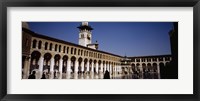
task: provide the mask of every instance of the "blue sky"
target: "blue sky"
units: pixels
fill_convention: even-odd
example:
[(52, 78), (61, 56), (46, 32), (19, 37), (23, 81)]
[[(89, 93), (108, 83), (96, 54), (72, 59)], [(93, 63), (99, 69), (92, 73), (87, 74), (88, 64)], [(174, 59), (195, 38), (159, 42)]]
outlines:
[[(126, 54), (128, 56), (141, 56), (158, 55), (171, 54), (170, 41), (169, 35), (168, 33), (173, 27), (173, 26), (172, 22), (89, 22), (89, 25), (95, 30), (92, 30), (92, 39), (93, 43), (97, 40), (99, 44), (99, 50), (100, 50), (104, 51), (123, 56)], [(78, 44), (78, 37), (79, 31), (77, 27), (82, 23), (80, 22), (29, 22), (29, 28), (36, 33), (59, 39), (77, 44)]]

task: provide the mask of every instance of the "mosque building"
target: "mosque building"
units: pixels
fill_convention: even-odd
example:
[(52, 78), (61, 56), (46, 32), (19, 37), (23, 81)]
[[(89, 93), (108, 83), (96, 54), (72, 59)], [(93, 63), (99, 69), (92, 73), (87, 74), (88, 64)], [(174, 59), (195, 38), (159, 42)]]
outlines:
[[(92, 32), (93, 28), (86, 22), (82, 22), (82, 24), (76, 28), (80, 29), (79, 30), (79, 40), (78, 44), (76, 44), (58, 39), (36, 33), (29, 29), (28, 23), (22, 21), (22, 79), (28, 79), (29, 75), (34, 71), (36, 72), (36, 79), (40, 79), (44, 73), (47, 79), (104, 79), (104, 72), (108, 71), (111, 79), (161, 79), (163, 75), (161, 75), (163, 68), (165, 68), (171, 63), (172, 59), (172, 55), (167, 55), (145, 56), (139, 56), (135, 57), (127, 56), (122, 56), (104, 51), (98, 49), (98, 42), (92, 43)], [(128, 75), (130, 76), (123, 76)]]

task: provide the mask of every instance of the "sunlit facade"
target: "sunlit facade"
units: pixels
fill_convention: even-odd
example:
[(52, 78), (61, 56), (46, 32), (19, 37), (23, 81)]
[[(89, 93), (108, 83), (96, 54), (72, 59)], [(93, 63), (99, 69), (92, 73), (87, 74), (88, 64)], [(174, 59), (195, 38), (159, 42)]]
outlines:
[(98, 43), (92, 43), (92, 32), (93, 28), (87, 24), (89, 22), (83, 22), (80, 26), (76, 27), (79, 29), (79, 44), (75, 44), (70, 42), (65, 41), (38, 34), (34, 32), (29, 29), (27, 23), (23, 22), (22, 25), (22, 79), (27, 79), (30, 74), (34, 71), (36, 71), (36, 79), (40, 79), (44, 73), (47, 79), (103, 79), (105, 71), (109, 71), (111, 79), (131, 79), (129, 78), (136, 79), (160, 79), (160, 69), (164, 68), (172, 59), (171, 55), (146, 56), (136, 57), (126, 56), (122, 56), (103, 51), (98, 49)]

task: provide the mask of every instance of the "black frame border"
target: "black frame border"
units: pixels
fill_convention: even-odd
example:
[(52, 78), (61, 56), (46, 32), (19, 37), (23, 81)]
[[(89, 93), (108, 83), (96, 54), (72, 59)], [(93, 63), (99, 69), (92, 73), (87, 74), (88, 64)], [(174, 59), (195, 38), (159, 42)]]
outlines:
[[(134, 100), (139, 101), (151, 101), (157, 100), (166, 101), (170, 100), (175, 101), (199, 101), (200, 99), (199, 87), (200, 81), (199, 79), (200, 75), (197, 73), (200, 73), (198, 66), (199, 66), (199, 62), (198, 64), (199, 58), (199, 43), (198, 38), (199, 40), (200, 36), (197, 34), (200, 33), (200, 0), (95, 0), (97, 1), (91, 0), (42, 0), (4, 0), (0, 1), (0, 32), (0, 87), (0, 99), (3, 101), (28, 101), (26, 100), (33, 101), (37, 100), (42, 101), (42, 100), (53, 101), (62, 101), (71, 100), (76, 101), (89, 100), (93, 101), (94, 100), (105, 100), (130, 101)], [(153, 94), (152, 95), (148, 94), (138, 94), (134, 95), (130, 94), (100, 94), (102, 95), (94, 94), (58, 94), (44, 94), (40, 95), (26, 94), (27, 95), (21, 94), (7, 94), (7, 7), (193, 7), (193, 32), (194, 30), (193, 37), (193, 73), (193, 83), (194, 89), (193, 87), (194, 94)]]

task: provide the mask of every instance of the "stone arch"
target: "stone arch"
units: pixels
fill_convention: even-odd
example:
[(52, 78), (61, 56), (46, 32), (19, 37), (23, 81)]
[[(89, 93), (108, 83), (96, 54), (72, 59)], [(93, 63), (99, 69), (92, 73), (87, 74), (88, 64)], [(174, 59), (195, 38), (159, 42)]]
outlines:
[(136, 70), (140, 70), (139, 69), (140, 64), (138, 62), (136, 65)]
[(30, 73), (35, 69), (39, 69), (39, 64), (38, 63), (40, 56), (41, 58), (41, 53), (38, 51), (33, 51), (31, 54), (31, 59), (30, 70), (29, 74)]
[(147, 65), (147, 69), (149, 72), (151, 68), (151, 64), (149, 62)]
[(130, 66), (132, 67), (132, 71), (134, 72), (136, 67), (134, 63)]
[(71, 69), (74, 74), (75, 67), (75, 64), (76, 58), (77, 57), (73, 56), (71, 58)]
[(54, 57), (55, 64), (54, 65), (54, 71), (59, 71), (59, 61), (61, 57), (59, 54), (56, 54)]
[(50, 71), (50, 60), (52, 57), (53, 56), (49, 53), (45, 53), (44, 56), (44, 64), (43, 71), (45, 71), (49, 73)]
[(85, 58), (84, 61), (84, 72), (88, 71), (87, 70), (87, 63), (89, 62), (87, 58)]
[(62, 59), (63, 59), (63, 65), (62, 72), (65, 73), (66, 73), (67, 69), (67, 65), (68, 63), (67, 62), (69, 57), (66, 55), (64, 55)]
[(145, 63), (144, 63), (142, 63), (143, 72), (144, 71), (148, 68), (147, 67)]
[(154, 68), (152, 68), (154, 72), (155, 71), (157, 70), (157, 64), (155, 63), (154, 62), (152, 67)]
[(82, 67), (81, 66), (82, 61), (83, 63), (83, 59), (84, 58), (80, 57), (78, 59), (78, 73), (81, 73), (81, 68), (84, 68)]

